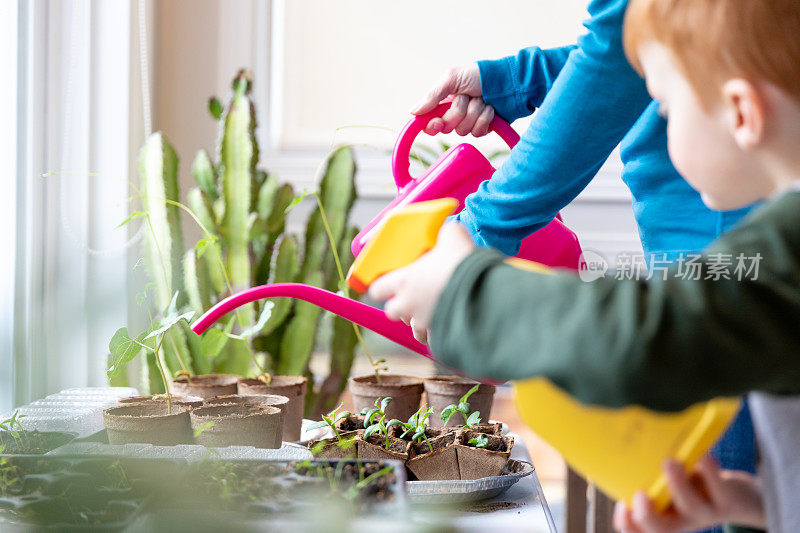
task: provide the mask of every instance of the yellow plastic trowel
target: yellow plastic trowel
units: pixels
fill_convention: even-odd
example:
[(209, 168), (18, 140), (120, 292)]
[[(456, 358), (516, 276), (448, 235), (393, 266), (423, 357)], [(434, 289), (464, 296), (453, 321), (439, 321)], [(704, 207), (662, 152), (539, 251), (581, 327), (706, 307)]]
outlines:
[[(689, 469), (706, 453), (728, 426), (740, 409), (739, 399), (718, 399), (695, 405), (678, 413), (659, 413), (639, 407), (616, 409), (589, 406), (582, 404), (545, 379), (538, 378), (514, 383), (516, 404), (521, 417), (530, 428), (560, 452), (573, 469), (587, 478), (612, 498), (629, 502), (636, 492), (644, 491), (652, 498), (657, 509), (662, 510), (670, 504), (670, 496), (661, 467), (666, 459), (675, 458)], [(348, 283), (355, 290), (363, 293), (375, 279), (388, 272), (409, 264), (434, 246), (440, 227), (457, 206), (456, 200), (446, 198), (413, 204), (395, 210), (357, 257), (348, 275)], [(551, 270), (541, 264), (512, 257), (506, 261), (511, 266), (540, 273)]]

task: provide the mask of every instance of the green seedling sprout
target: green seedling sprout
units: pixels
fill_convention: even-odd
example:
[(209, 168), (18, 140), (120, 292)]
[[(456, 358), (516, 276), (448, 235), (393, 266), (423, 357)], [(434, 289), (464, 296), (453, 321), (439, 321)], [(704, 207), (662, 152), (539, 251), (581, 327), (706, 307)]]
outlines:
[(364, 417), (365, 432), (363, 438), (365, 441), (371, 436), (376, 434), (385, 436), (385, 449), (389, 449), (389, 440), (388, 429), (393, 426), (403, 426), (403, 422), (398, 419), (392, 419), (387, 422), (385, 411), (392, 399), (390, 396), (385, 398), (376, 398), (374, 406), (376, 407), (363, 409), (361, 413)]
[(489, 441), (487, 434), (480, 433), (476, 437), (469, 439), (468, 444), (474, 444), (476, 448), (487, 448)]
[(344, 408), (344, 403), (341, 403), (337, 408), (331, 411), (326, 415), (322, 415), (322, 420), (311, 424), (306, 428), (309, 430), (318, 429), (324, 427), (330, 427), (338, 440), (341, 441), (341, 437), (335, 425), (339, 420), (349, 417), (351, 414), (348, 410), (339, 411)]
[(134, 338), (129, 335), (126, 327), (121, 328), (116, 331), (109, 344), (110, 357), (107, 372), (109, 378), (116, 376), (126, 364), (132, 360), (143, 350), (153, 352), (163, 383), (168, 405), (168, 412), (171, 413), (172, 399), (169, 389), (169, 384), (160, 355), (166, 333), (182, 320), (189, 322), (195, 313), (191, 311), (180, 314), (177, 307), (178, 294), (176, 290), (168, 306), (163, 312), (160, 321), (153, 321), (151, 316), (151, 328), (141, 333)]
[(212, 421), (208, 421), (198, 425), (198, 426), (193, 429), (193, 434), (195, 438), (199, 437), (203, 433), (213, 427), (215, 423)]
[(22, 414), (21, 415), (17, 409), (10, 417), (0, 422), (0, 430), (6, 431), (18, 444), (17, 448), (27, 448), (29, 443), (27, 436), (22, 425), (22, 419), (28, 415)]
[(410, 434), (412, 442), (421, 442), (423, 439), (427, 444), (430, 451), (433, 451), (432, 446), (426, 434), (428, 418), (433, 414), (433, 408), (431, 407), (422, 406), (419, 410), (410, 417), (407, 423), (403, 423), (402, 426), (404, 430), (400, 437), (403, 438)]
[(461, 397), (457, 405), (453, 404), (446, 406), (442, 411), (440, 416), (445, 426), (452, 416), (457, 412), (462, 414), (465, 421), (464, 428), (471, 429), (481, 421), (480, 414), (478, 411), (472, 412), (468, 401), (469, 397), (479, 389), (480, 385), (478, 383), (468, 391), (465, 395)]

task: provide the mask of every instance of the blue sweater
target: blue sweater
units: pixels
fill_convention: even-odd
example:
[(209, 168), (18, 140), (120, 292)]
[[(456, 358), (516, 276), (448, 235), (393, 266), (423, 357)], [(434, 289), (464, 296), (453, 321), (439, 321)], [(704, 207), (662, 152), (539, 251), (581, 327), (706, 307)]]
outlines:
[(667, 253), (673, 259), (679, 252), (697, 252), (737, 222), (748, 211), (714, 212), (704, 206), (698, 193), (687, 184), (672, 166), (667, 153), (665, 121), (657, 114), (657, 105), (648, 95), (644, 81), (627, 63), (622, 46), (622, 26), (627, 0), (594, 0), (589, 6), (590, 19), (585, 23), (588, 32), (579, 39), (578, 45), (545, 50), (535, 47), (522, 50), (516, 55), (497, 60), (479, 62), (483, 98), (506, 120), (512, 121), (538, 110), (522, 139), (499, 170), (473, 194), (467, 198), (465, 209), (456, 217), (470, 232), (479, 245), (495, 247), (509, 256), (517, 253), (521, 240), (545, 225), (587, 186), (614, 148), (620, 143), (624, 166), (623, 179), (633, 195), (633, 207), (643, 247), (647, 254)]

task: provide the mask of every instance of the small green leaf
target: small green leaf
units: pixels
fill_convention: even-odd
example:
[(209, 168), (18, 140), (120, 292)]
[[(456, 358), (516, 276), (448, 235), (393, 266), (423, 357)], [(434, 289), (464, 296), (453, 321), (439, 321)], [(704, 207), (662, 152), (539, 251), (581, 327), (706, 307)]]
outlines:
[(391, 419), (386, 425), (387, 429), (392, 426), (404, 426), (403, 422), (398, 419)]
[(204, 333), (200, 341), (200, 347), (202, 354), (207, 357), (214, 358), (218, 356), (227, 343), (228, 338), (224, 331), (217, 328), (212, 328)]
[(445, 425), (446, 425), (449, 420), (452, 416), (455, 413), (456, 409), (455, 405), (450, 405), (445, 407), (442, 411), (440, 416)]
[(118, 375), (122, 368), (136, 356), (142, 350), (141, 342), (145, 333), (140, 334), (135, 340), (130, 337), (126, 327), (122, 327), (116, 331), (109, 342), (110, 364), (106, 374), (111, 377)]
[(376, 415), (380, 414), (380, 410), (376, 408), (372, 408), (367, 411), (364, 416), (365, 418), (364, 423), (365, 427), (373, 423), (373, 420)]
[(211, 421), (208, 421), (203, 423), (202, 423), (197, 426), (193, 429), (193, 433), (195, 438), (201, 435), (205, 431), (213, 427), (215, 422)]
[(480, 416), (480, 412), (476, 411), (470, 414), (466, 421), (465, 427), (472, 427), (477, 424), (480, 423), (481, 419)]
[(485, 448), (488, 446), (489, 440), (486, 434), (480, 433), (477, 437), (469, 439), (468, 444), (474, 444), (476, 448)]
[(313, 430), (325, 427), (329, 427), (327, 421), (323, 420), (321, 420), (308, 425), (305, 430)]
[(220, 120), (224, 111), (223, 105), (220, 100), (216, 97), (210, 97), (208, 101), (208, 109), (212, 117), (216, 120)]
[(293, 208), (299, 204), (308, 196), (314, 192), (305, 188), (304, 190), (295, 196), (292, 200), (287, 206), (284, 211), (284, 213), (289, 213)]
[(363, 434), (363, 439), (366, 440), (371, 436), (377, 432), (380, 434), (381, 430), (380, 426), (377, 424), (376, 424), (369, 426), (365, 431), (364, 436)]
[(348, 417), (352, 414), (348, 411), (344, 411), (342, 412), (337, 414), (334, 418), (334, 423), (340, 420)]
[(392, 400), (392, 398), (390, 397), (386, 397), (381, 401), (380, 408), (381, 412), (385, 413), (386, 410), (389, 404)]
[(164, 317), (164, 318), (161, 322), (161, 327), (150, 332), (145, 338), (145, 340), (158, 336), (165, 332), (170, 328), (182, 320), (190, 321), (194, 315), (194, 311), (190, 311), (181, 315)]
[(207, 238), (202, 238), (198, 240), (194, 247), (196, 252), (197, 258), (201, 258), (205, 253), (209, 247), (218, 241), (218, 238), (213, 235)]
[(118, 228), (126, 225), (134, 219), (137, 218), (143, 217), (147, 214), (146, 213), (138, 211), (134, 211), (122, 222), (116, 227)]
[(468, 414), (470, 411), (470, 405), (468, 402), (462, 401), (458, 404), (456, 410), (464, 414)]

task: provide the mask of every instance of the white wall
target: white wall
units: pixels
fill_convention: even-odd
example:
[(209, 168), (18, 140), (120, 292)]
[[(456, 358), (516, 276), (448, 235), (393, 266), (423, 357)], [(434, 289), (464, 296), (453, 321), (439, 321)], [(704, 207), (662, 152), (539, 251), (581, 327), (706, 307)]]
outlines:
[[(373, 147), (358, 149), (360, 200), (356, 210), (356, 223), (363, 224), (387, 202), (392, 194), (388, 151), (409, 114), (408, 110), (447, 67), (483, 58), (502, 57), (530, 45), (555, 46), (574, 42), (581, 31), (587, 0), (496, 0), (490, 3), (478, 0), (405, 0), (401, 2), (386, 0), (244, 0), (172, 0), (156, 2), (156, 28), (155, 129), (163, 129), (176, 146), (180, 156), (183, 194), (193, 184), (188, 170), (197, 147), (214, 148), (216, 130), (205, 109), (208, 95), (223, 94), (238, 67), (253, 68), (256, 84), (254, 92), (259, 111), (259, 135), (262, 146), (262, 165), (301, 188), (311, 186), (315, 169), (329, 145), (352, 141)], [(632, 215), (629, 194), (619, 179), (620, 162), (614, 155), (585, 193), (564, 211), (565, 219), (579, 234), (584, 245), (612, 257), (619, 252), (640, 249)], [(513, 125), (521, 132), (528, 122), (522, 119)], [(491, 150), (498, 145), (488, 140), (479, 145)], [(375, 128), (346, 128), (357, 124)], [(299, 215), (292, 222), (301, 223)]]

